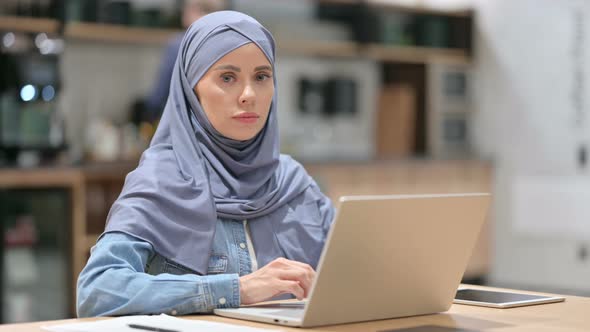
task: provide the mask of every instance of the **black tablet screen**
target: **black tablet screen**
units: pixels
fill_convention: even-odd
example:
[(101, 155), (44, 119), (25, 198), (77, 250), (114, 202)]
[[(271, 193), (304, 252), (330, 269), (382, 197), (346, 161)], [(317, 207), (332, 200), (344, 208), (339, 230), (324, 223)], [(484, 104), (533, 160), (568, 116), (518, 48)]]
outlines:
[(469, 289), (463, 289), (457, 291), (455, 299), (459, 300), (463, 300), (481, 302), (494, 303), (498, 304), (501, 303), (523, 301), (528, 300), (543, 299), (548, 297), (543, 296), (514, 293), (481, 290)]

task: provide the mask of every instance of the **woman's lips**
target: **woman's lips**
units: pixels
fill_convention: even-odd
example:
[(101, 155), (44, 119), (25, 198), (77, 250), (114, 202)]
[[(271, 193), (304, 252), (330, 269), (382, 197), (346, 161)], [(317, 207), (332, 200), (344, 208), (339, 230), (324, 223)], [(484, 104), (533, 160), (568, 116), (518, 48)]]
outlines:
[(260, 116), (258, 114), (251, 112), (245, 112), (234, 116), (232, 118), (240, 122), (245, 123), (254, 123), (258, 120)]

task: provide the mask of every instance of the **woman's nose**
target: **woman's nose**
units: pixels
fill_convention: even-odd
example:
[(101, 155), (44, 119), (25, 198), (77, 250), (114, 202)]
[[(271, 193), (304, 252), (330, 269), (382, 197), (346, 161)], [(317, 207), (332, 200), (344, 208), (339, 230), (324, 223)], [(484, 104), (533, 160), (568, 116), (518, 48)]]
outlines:
[(240, 97), (240, 104), (244, 105), (254, 103), (255, 97), (255, 92), (253, 88), (250, 84), (247, 84), (244, 88)]

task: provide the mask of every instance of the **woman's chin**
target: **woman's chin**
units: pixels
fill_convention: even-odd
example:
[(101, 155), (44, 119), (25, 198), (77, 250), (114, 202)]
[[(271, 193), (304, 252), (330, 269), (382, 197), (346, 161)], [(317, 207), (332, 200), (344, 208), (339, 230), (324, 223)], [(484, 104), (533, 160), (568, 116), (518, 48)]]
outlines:
[(240, 141), (246, 141), (250, 140), (255, 137), (258, 133), (260, 131), (250, 131), (252, 132), (236, 133), (232, 133), (232, 135), (223, 135), (233, 140)]

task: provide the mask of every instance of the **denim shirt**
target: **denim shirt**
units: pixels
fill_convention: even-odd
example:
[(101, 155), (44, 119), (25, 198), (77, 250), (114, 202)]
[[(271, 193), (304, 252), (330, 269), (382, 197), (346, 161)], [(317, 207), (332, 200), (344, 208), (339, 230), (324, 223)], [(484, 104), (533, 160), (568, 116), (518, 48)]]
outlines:
[(116, 232), (105, 234), (91, 250), (91, 256), (78, 281), (78, 317), (160, 313), (179, 315), (198, 312), (209, 312), (215, 308), (236, 307), (240, 304), (238, 277), (252, 272), (249, 251), (240, 247), (246, 245), (244, 225), (234, 221), (220, 220), (217, 224), (207, 275), (201, 276), (186, 268), (156, 253), (149, 243), (124, 233)]
[[(201, 275), (158, 254), (150, 243), (121, 232), (105, 233), (91, 250), (91, 255), (85, 267), (79, 276), (77, 288), (77, 312), (79, 317), (166, 313), (173, 315), (181, 315), (193, 313), (209, 313), (216, 308), (240, 307), (239, 277), (252, 272), (252, 259), (249, 252), (253, 252), (246, 235), (245, 223), (233, 220), (219, 219), (217, 223), (213, 243), (211, 250), (207, 275)], [(318, 218), (307, 219), (296, 234), (291, 232), (279, 232), (276, 239), (284, 246), (293, 246), (299, 243), (302, 253), (299, 257), (286, 257), (306, 262), (315, 268), (323, 244), (334, 215), (334, 210), (330, 201), (317, 190), (312, 199), (320, 197)], [(260, 262), (262, 267), (272, 258), (285, 257), (280, 250), (271, 250), (268, 243), (253, 246), (266, 251), (266, 259)], [(293, 229), (293, 219), (288, 212), (283, 219), (274, 221), (279, 227)], [(269, 219), (252, 222), (263, 222), (273, 226)], [(296, 211), (296, 207), (292, 208), (286, 207), (289, 211)], [(314, 239), (315, 245), (311, 246), (309, 240)]]

